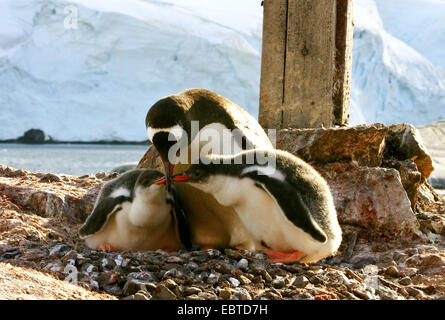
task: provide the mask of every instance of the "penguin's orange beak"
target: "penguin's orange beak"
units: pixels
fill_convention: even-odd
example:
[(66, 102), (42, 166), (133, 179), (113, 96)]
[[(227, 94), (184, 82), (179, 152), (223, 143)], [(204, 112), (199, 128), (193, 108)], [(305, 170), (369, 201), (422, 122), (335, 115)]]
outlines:
[(189, 180), (190, 179), (192, 178), (189, 176), (174, 176), (173, 179), (173, 181), (178, 182), (184, 182)]
[[(172, 179), (170, 180), (170, 184), (174, 182), (183, 182), (187, 181), (192, 178), (189, 176), (183, 176), (177, 175), (179, 176), (172, 176)], [(166, 177), (163, 177), (154, 182), (154, 183), (159, 185), (166, 184), (168, 180)]]

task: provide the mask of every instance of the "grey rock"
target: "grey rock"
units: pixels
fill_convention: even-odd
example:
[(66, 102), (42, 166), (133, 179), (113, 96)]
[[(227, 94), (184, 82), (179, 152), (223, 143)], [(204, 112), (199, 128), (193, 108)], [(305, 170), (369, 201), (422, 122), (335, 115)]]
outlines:
[(23, 136), (18, 138), (18, 141), (24, 143), (35, 144), (39, 144), (44, 143), (45, 139), (45, 132), (39, 129), (30, 129), (25, 132)]
[(433, 162), (423, 143), (422, 137), (418, 130), (413, 126), (409, 124), (397, 124), (389, 127), (389, 131), (386, 140), (387, 144), (392, 146), (391, 147), (398, 160), (414, 159), (415, 162), (421, 173), (427, 178), (428, 178), (434, 170)]

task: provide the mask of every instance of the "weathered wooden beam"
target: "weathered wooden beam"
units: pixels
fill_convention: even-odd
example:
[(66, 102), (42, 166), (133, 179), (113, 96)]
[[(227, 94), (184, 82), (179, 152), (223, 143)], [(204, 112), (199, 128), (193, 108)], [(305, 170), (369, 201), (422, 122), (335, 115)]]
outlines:
[(284, 103), (284, 85), (285, 67), (286, 45), (287, 13), (288, 0), (263, 1), (264, 13), (262, 51), (261, 82), (260, 83), (260, 99), (259, 122), (270, 128), (281, 128), (282, 111), (282, 107)]
[(263, 41), (259, 120), (264, 128), (297, 128), (328, 127), (347, 124), (349, 119), (349, 102), (352, 47), (352, 0), (264, 0)]
[(353, 31), (353, 0), (337, 0), (336, 46), (336, 55), (335, 68), (336, 72), (334, 76), (334, 92), (333, 96), (335, 125), (343, 125), (349, 123), (350, 96), (352, 65)]

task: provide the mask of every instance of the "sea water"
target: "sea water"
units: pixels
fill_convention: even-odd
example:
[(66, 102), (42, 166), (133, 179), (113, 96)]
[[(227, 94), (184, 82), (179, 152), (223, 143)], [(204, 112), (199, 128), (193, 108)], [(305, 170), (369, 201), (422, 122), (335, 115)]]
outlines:
[(73, 144), (53, 144), (39, 145), (17, 144), (0, 144), (0, 164), (6, 165), (12, 167), (36, 172), (62, 174), (77, 175), (95, 174), (100, 171), (109, 173), (108, 172), (116, 167), (126, 163), (139, 161), (147, 150), (149, 146), (139, 145), (125, 145)]

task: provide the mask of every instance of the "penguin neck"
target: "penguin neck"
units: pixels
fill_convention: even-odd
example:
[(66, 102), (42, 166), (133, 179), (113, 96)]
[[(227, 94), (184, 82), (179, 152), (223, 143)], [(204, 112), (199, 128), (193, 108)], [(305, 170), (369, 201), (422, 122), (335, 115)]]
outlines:
[(239, 179), (227, 175), (219, 174), (211, 175), (206, 182), (202, 183), (192, 183), (195, 187), (207, 193), (212, 194), (219, 203), (224, 206), (230, 206), (235, 204), (239, 202), (241, 193), (239, 187)]
[(154, 184), (147, 188), (144, 188), (137, 185), (134, 191), (133, 201), (129, 215), (129, 219), (132, 224), (139, 227), (150, 228), (159, 228), (164, 225), (168, 226), (171, 222), (171, 217), (170, 213), (171, 207), (166, 200), (166, 193), (165, 186)]

